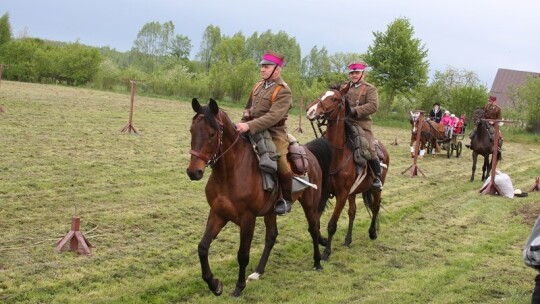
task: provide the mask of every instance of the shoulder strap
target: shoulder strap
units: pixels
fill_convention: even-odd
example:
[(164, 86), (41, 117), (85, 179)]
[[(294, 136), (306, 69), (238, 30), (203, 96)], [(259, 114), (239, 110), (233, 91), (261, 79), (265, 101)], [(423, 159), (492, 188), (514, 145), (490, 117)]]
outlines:
[(367, 85), (363, 83), (362, 84), (359, 91), (357, 98), (357, 100), (359, 100), (361, 95), (367, 91)]
[(274, 103), (277, 98), (277, 96), (279, 92), (282, 88), (285, 85), (281, 84), (278, 84), (273, 93), (271, 99), (272, 104)]

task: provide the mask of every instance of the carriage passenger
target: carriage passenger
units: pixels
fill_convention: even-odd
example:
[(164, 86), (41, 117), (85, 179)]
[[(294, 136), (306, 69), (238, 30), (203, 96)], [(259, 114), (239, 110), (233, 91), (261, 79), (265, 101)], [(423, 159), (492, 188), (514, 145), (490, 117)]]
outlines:
[(465, 115), (463, 115), (458, 119), (457, 120), (456, 124), (454, 128), (454, 133), (457, 134), (461, 134), (463, 133), (463, 129), (465, 117)]
[[(375, 175), (374, 181), (372, 186), (374, 190), (378, 191), (382, 190), (381, 173), (381, 167), (374, 145), (373, 141), (375, 137), (372, 131), (372, 121), (371, 116), (377, 112), (379, 104), (378, 92), (375, 86), (364, 81), (366, 74), (366, 70), (367, 64), (363, 62), (356, 62), (349, 65), (349, 84), (350, 88), (346, 94), (346, 98), (351, 108), (351, 120), (354, 125), (363, 129), (367, 140), (369, 143), (369, 150), (371, 155), (371, 159), (367, 159)], [(358, 150), (362, 147), (354, 147)], [(355, 128), (352, 128), (356, 133)]]
[(278, 215), (283, 215), (290, 211), (292, 202), (292, 182), (293, 174), (286, 157), (289, 144), (285, 122), (292, 104), (292, 92), (288, 86), (281, 77), (281, 72), (284, 61), (284, 55), (270, 51), (266, 51), (262, 57), (261, 65), (260, 71), (262, 78), (255, 86), (246, 105), (243, 117), (236, 127), (239, 132), (249, 132), (252, 134), (268, 130), (276, 147), (276, 151), (280, 156), (278, 160), (278, 179), (283, 197), (276, 202), (274, 210)]
[(438, 125), (441, 121), (442, 117), (442, 112), (440, 108), (440, 104), (437, 102), (433, 104), (433, 108), (431, 110), (429, 114), (429, 119), (435, 121)]
[(444, 125), (444, 130), (445, 138), (447, 139), (451, 138), (454, 121), (450, 114), (449, 110), (445, 111), (443, 116), (441, 120), (441, 124)]

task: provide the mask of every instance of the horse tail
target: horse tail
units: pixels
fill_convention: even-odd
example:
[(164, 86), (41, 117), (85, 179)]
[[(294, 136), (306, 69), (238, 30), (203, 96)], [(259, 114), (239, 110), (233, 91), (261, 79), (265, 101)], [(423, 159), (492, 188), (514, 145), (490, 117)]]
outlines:
[(308, 142), (305, 146), (313, 153), (317, 160), (321, 169), (322, 181), (321, 198), (319, 202), (319, 214), (322, 214), (330, 197), (329, 187), (328, 183), (330, 168), (332, 157), (332, 147), (328, 141), (325, 137), (321, 137)]

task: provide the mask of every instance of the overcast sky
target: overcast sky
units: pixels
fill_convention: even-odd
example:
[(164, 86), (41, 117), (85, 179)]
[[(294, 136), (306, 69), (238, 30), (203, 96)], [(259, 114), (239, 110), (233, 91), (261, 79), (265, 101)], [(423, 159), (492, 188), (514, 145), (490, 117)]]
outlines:
[(222, 35), (230, 36), (241, 31), (246, 37), (269, 30), (276, 33), (282, 30), (298, 41), (304, 57), (315, 45), (320, 49), (325, 46), (331, 55), (336, 52), (349, 52), (364, 53), (373, 42), (373, 32), (385, 32), (389, 23), (400, 17), (408, 18), (415, 31), (414, 37), (421, 39), (427, 50), (431, 76), (436, 70), (444, 71), (449, 67), (476, 72), (483, 84), (490, 88), (498, 68), (504, 68), (525, 71), (540, 72), (540, 40), (538, 32), (540, 28), (540, 0), (495, 1), (489, 0), (455, 0), (451, 1), (395, 0), (358, 1), (330, 0), (274, 0), (270, 1), (250, 0), (230, 0), (222, 1), (200, 0), (96, 0), (90, 1), (68, 0), (0, 0), (0, 16), (8, 11), (14, 38), (19, 37), (23, 33), (31, 37), (68, 42), (78, 42), (93, 46), (108, 46), (119, 51), (127, 51), (131, 48), (139, 30), (147, 23), (173, 21), (177, 33), (191, 39), (193, 46), (191, 58), (198, 52), (202, 36), (207, 25), (220, 27)]

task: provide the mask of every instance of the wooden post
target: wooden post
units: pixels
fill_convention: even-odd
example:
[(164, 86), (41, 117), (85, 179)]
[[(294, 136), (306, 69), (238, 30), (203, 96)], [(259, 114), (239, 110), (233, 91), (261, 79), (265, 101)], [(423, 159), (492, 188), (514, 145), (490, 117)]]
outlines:
[[(55, 252), (59, 253), (66, 250), (73, 251), (77, 251), (79, 254), (90, 255), (91, 253), (89, 248), (92, 247), (91, 245), (83, 235), (80, 231), (80, 217), (72, 217), (71, 228), (67, 235), (56, 243), (56, 247)], [(65, 248), (67, 244), (69, 241), (69, 248)]]
[[(9, 65), (1, 64), (0, 65), (0, 88), (1, 86), (2, 75), (3, 69), (5, 66), (6, 68), (10, 66)], [(0, 105), (0, 113), (4, 113), (5, 111)]]
[(138, 134), (138, 133), (137, 129), (133, 126), (133, 119), (134, 101), (135, 89), (136, 85), (136, 81), (134, 80), (130, 80), (131, 88), (131, 100), (130, 107), (129, 122), (121, 131), (121, 132), (126, 133), (131, 133), (132, 131), (136, 134)]
[(302, 124), (302, 117), (304, 113), (304, 97), (300, 97), (299, 106), (300, 111), (299, 112), (299, 125), (294, 131), (299, 133), (303, 133)]
[(425, 177), (424, 173), (422, 171), (417, 165), (417, 161), (420, 143), (422, 124), (423, 126), (423, 115), (424, 111), (417, 111), (415, 112), (419, 112), (418, 123), (416, 138), (414, 156), (413, 160), (413, 164), (401, 173), (403, 174), (410, 169), (411, 171), (411, 177), (418, 176), (417, 172), (419, 172)]
[(536, 177), (535, 182), (531, 188), (530, 188), (529, 192), (540, 191), (540, 177)]

